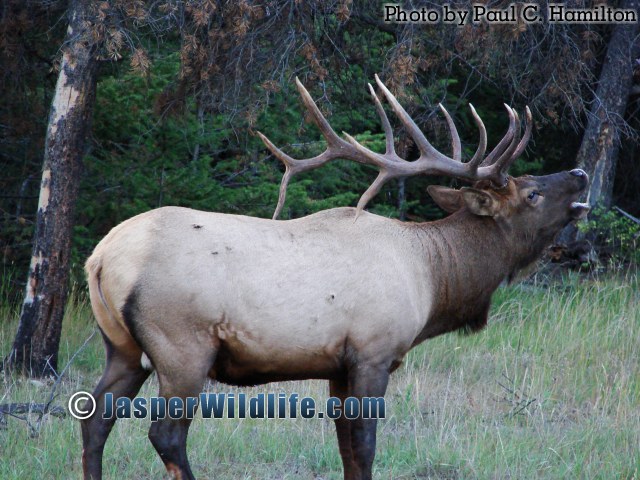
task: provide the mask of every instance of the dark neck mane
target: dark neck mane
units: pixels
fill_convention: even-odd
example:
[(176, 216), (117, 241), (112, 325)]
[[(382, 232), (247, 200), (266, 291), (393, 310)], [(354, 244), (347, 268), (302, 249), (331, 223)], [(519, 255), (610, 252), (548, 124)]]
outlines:
[(422, 244), (434, 289), (434, 304), (425, 328), (416, 342), (451, 331), (461, 329), (476, 331), (482, 329), (486, 324), (492, 294), (504, 279), (510, 277), (518, 267), (519, 257), (526, 253), (513, 250), (519, 240), (513, 238), (493, 218), (476, 216), (463, 209), (442, 220), (420, 224)]

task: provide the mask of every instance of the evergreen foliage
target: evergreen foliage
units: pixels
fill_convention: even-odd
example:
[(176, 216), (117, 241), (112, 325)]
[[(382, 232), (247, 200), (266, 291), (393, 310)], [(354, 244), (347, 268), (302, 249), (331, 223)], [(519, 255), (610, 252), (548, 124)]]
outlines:
[[(547, 173), (573, 167), (580, 140), (581, 114), (589, 100), (589, 88), (606, 49), (607, 27), (556, 25), (546, 30), (536, 25), (515, 32), (504, 26), (441, 26), (426, 28), (378, 23), (379, 2), (337, 0), (329, 2), (270, 2), (269, 12), (250, 2), (219, 2), (213, 11), (210, 2), (162, 2), (152, 7), (117, 0), (96, 6), (104, 43), (96, 106), (77, 213), (73, 257), (77, 272), (94, 245), (116, 224), (134, 215), (164, 205), (180, 205), (198, 209), (268, 217), (274, 212), (283, 168), (253, 133), (259, 129), (296, 159), (322, 152), (324, 143), (316, 127), (307, 122), (292, 80), (299, 76), (337, 132), (347, 131), (371, 149), (385, 149), (381, 127), (366, 87), (378, 72), (439, 150), (450, 153), (448, 128), (436, 105), (441, 101), (452, 114), (461, 133), (465, 159), (473, 155), (479, 136), (466, 102), (472, 102), (486, 124), (491, 149), (508, 127), (503, 101), (521, 111), (527, 102), (534, 109), (535, 131), (529, 149), (510, 171), (515, 175)], [(65, 30), (54, 20), (65, 11), (65, 2), (10, 2), (8, 10), (0, 15), (0, 44), (12, 46), (0, 54), (3, 73), (0, 86), (6, 101), (0, 108), (0, 160), (4, 172), (0, 182), (0, 248), (5, 269), (27, 270), (37, 202), (46, 118), (56, 75), (57, 55)], [(294, 218), (336, 206), (353, 206), (377, 174), (372, 168), (340, 160), (292, 180), (281, 219)], [(449, 179), (418, 177), (388, 184), (367, 208), (377, 214), (419, 222), (443, 215), (426, 194), (429, 183), (460, 185)], [(622, 150), (624, 190), (618, 193), (622, 207), (635, 214), (637, 174), (630, 141)], [(412, 160), (418, 153), (392, 114), (398, 150)], [(16, 288), (25, 280), (14, 274)], [(631, 115), (629, 132), (638, 125)]]

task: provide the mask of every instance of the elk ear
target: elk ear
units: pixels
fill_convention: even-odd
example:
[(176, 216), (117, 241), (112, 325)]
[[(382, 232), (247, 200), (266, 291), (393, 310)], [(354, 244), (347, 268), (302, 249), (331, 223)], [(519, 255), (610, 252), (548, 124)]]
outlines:
[(464, 206), (461, 191), (451, 188), (438, 185), (431, 185), (427, 187), (427, 191), (438, 206), (448, 213), (452, 213), (458, 210)]
[(462, 197), (465, 204), (471, 213), (480, 216), (495, 216), (499, 210), (499, 201), (487, 191), (468, 187), (461, 188)]

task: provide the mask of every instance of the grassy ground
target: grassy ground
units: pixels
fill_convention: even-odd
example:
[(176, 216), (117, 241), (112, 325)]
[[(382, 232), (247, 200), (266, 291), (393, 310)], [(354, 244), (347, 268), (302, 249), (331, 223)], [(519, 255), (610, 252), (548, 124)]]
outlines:
[[(375, 479), (640, 479), (640, 298), (638, 278), (629, 275), (625, 278), (586, 281), (573, 278), (561, 285), (544, 288), (530, 284), (514, 285), (497, 291), (489, 327), (472, 337), (450, 334), (427, 342), (412, 351), (401, 368), (393, 375), (387, 394), (387, 418), (379, 423)], [(327, 420), (194, 420), (189, 439), (189, 452), (194, 472), (200, 478), (263, 479), (340, 479), (341, 467), (332, 423)], [(81, 477), (79, 424), (72, 418), (45, 417), (39, 425), (37, 415), (30, 415), (27, 421), (9, 417), (0, 427), (0, 479), (64, 479)], [(106, 478), (164, 478), (164, 468), (147, 439), (148, 420), (120, 420), (107, 443), (104, 465)], [(103, 357), (100, 335), (95, 335), (75, 358), (58, 388), (57, 404), (63, 406), (74, 391), (93, 389), (101, 372)], [(65, 318), (60, 364), (64, 365), (95, 329), (90, 311), (85, 302), (73, 302)], [(47, 402), (52, 383), (31, 381), (15, 376), (0, 376), (0, 402)], [(325, 382), (308, 381), (241, 389), (249, 395), (264, 392), (295, 392), (323, 400), (329, 395)], [(15, 309), (0, 305), (0, 353), (6, 354), (15, 331)], [(157, 383), (152, 376), (140, 393), (148, 398), (157, 391)], [(228, 392), (230, 388), (211, 384), (204, 390)]]

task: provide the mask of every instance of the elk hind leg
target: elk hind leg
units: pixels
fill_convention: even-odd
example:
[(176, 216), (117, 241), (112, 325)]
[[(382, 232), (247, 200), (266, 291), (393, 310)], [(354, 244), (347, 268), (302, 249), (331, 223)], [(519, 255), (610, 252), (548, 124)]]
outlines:
[[(162, 358), (170, 361), (166, 363), (157, 360), (152, 356), (158, 375), (160, 386), (159, 395), (168, 401), (173, 397), (178, 397), (182, 399), (182, 404), (186, 405), (186, 397), (197, 397), (203, 386), (214, 359), (214, 355), (212, 351), (201, 350), (200, 354), (195, 349), (188, 352), (189, 358), (184, 358), (184, 352), (177, 351), (171, 352), (163, 352)], [(184, 413), (180, 419), (167, 416), (152, 423), (149, 433), (149, 438), (164, 464), (169, 474), (174, 478), (181, 480), (190, 480), (195, 478), (191, 470), (187, 456), (187, 436), (191, 421)]]
[(133, 398), (138, 392), (150, 373), (141, 366), (140, 361), (141, 350), (133, 344), (128, 351), (115, 348), (108, 338), (103, 335), (107, 356), (107, 363), (103, 374), (93, 393), (97, 408), (92, 416), (82, 421), (81, 425), (83, 442), (83, 449), (82, 460), (85, 479), (99, 480), (102, 475), (102, 458), (105, 443), (116, 420), (115, 416), (106, 419), (102, 417), (105, 410), (105, 394), (108, 392), (113, 394), (113, 398), (126, 397)]

